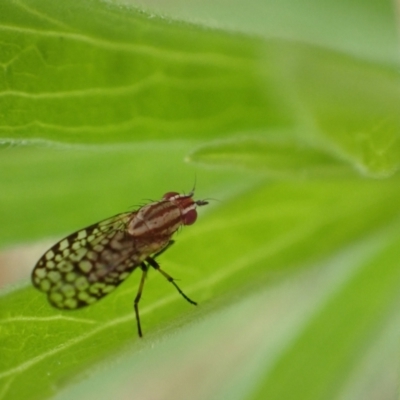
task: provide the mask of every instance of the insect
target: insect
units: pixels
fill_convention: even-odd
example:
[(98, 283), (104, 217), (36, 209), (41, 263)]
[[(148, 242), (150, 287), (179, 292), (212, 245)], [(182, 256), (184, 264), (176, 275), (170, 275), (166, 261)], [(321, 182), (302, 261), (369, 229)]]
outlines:
[(172, 236), (181, 226), (194, 224), (197, 217), (196, 207), (209, 204), (206, 200), (193, 200), (194, 189), (188, 195), (168, 191), (160, 201), (155, 201), (141, 207), (136, 211), (121, 213), (71, 234), (52, 246), (38, 261), (32, 272), (32, 280), (34, 287), (47, 294), (49, 302), (58, 309), (74, 310), (93, 304), (113, 291), (137, 268), (141, 269), (142, 275), (134, 302), (134, 307), (138, 333), (142, 337), (142, 332), (139, 314), (139, 303), (148, 271), (151, 266), (163, 275), (190, 304), (198, 305), (183, 293), (173, 278), (160, 268), (156, 258), (174, 243)]

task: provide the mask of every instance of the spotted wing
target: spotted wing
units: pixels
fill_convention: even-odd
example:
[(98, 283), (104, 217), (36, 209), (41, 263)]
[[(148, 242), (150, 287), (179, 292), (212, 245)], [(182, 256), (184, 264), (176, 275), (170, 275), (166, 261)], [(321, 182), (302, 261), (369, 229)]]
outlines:
[(124, 213), (105, 220), (76, 232), (63, 239), (46, 252), (37, 263), (32, 273), (32, 281), (35, 287), (48, 294), (48, 298), (51, 304), (60, 309), (77, 309), (94, 303), (111, 292), (128, 277), (131, 272), (140, 264), (140, 255), (135, 245), (135, 241), (126, 231), (128, 222), (137, 213)]

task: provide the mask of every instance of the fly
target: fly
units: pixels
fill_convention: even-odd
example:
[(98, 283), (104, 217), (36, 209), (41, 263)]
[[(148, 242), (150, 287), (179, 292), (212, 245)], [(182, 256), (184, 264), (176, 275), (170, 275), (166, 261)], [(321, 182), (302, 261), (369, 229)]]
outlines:
[(142, 272), (141, 278), (134, 302), (134, 307), (138, 333), (142, 337), (142, 332), (139, 313), (139, 304), (148, 269), (152, 267), (163, 275), (190, 304), (198, 305), (183, 293), (173, 278), (160, 268), (156, 258), (174, 243), (172, 236), (182, 225), (192, 225), (197, 219), (197, 207), (209, 204), (204, 200), (193, 200), (194, 190), (187, 194), (180, 194), (176, 192), (167, 192), (162, 199), (143, 206), (136, 211), (119, 214), (71, 234), (52, 246), (38, 261), (32, 272), (32, 281), (34, 286), (47, 294), (49, 302), (58, 309), (74, 310), (93, 304), (113, 291), (138, 267)]

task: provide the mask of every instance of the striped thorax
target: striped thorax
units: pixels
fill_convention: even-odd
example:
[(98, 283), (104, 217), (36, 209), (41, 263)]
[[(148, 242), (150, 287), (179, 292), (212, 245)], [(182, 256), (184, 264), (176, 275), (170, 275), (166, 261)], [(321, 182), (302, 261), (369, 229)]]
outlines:
[(163, 196), (162, 201), (153, 202), (140, 208), (133, 217), (128, 226), (128, 231), (134, 238), (165, 236), (171, 236), (183, 225), (190, 225), (194, 223), (197, 218), (196, 206), (209, 204), (203, 200), (193, 201), (193, 191), (187, 195), (183, 195), (175, 192), (169, 192)]

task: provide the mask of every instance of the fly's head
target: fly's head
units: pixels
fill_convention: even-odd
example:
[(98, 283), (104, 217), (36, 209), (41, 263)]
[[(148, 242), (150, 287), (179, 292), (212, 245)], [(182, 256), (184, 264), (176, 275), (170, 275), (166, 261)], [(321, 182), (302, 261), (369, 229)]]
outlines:
[(196, 208), (199, 206), (207, 205), (209, 201), (203, 200), (197, 200), (197, 201), (193, 199), (194, 191), (192, 191), (188, 194), (180, 194), (177, 192), (168, 192), (163, 196), (162, 200), (166, 200), (179, 207), (181, 213), (182, 219), (182, 223), (185, 225), (191, 225), (196, 221), (197, 217), (197, 212)]

